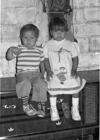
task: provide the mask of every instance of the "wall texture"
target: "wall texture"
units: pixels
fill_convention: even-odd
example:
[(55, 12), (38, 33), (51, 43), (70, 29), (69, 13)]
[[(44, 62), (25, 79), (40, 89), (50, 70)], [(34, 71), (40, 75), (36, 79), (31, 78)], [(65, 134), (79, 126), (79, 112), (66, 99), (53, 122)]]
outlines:
[(15, 72), (15, 60), (9, 62), (5, 59), (5, 55), (6, 51), (9, 47), (14, 45), (15, 46), (19, 44), (20, 42), (19, 37), (19, 33), (21, 26), (28, 23), (32, 23), (38, 26), (40, 30), (40, 35), (39, 39), (37, 43), (40, 44), (48, 40), (48, 18), (46, 13), (43, 13), (43, 11), (42, 4), (40, 0), (5, 0), (1, 0), (1, 21), (0, 25), (1, 35), (0, 40), (1, 38), (0, 55), (0, 76), (3, 77), (7, 77), (14, 76)]
[(79, 68), (80, 70), (84, 69), (85, 70), (96, 69), (100, 68), (99, 66), (100, 64), (100, 0), (72, 0), (73, 14), (73, 30), (74, 34), (78, 41), (80, 46), (81, 55), (80, 56), (80, 61)]
[[(18, 1), (12, 0), (0, 0), (1, 6), (1, 12), (0, 10), (1, 18), (0, 29), (1, 33), (0, 38), (1, 42), (0, 49), (0, 77), (10, 77), (14, 76), (15, 72), (15, 60), (13, 60), (9, 62), (5, 59), (5, 55), (6, 51), (10, 46), (14, 45), (14, 46), (19, 44), (20, 43), (19, 39), (19, 35), (20, 27), (24, 24), (29, 23), (33, 23), (37, 25), (39, 27), (40, 31), (40, 36), (38, 42), (37, 41), (38, 44), (43, 43), (48, 40), (48, 18), (46, 13), (43, 13), (42, 5), (40, 0), (16, 0)], [(100, 0), (71, 0), (71, 4), (73, 8), (73, 19), (72, 24), (73, 28), (73, 32), (79, 43), (81, 52), (80, 57), (79, 70), (84, 70), (99, 69), (100, 59)]]

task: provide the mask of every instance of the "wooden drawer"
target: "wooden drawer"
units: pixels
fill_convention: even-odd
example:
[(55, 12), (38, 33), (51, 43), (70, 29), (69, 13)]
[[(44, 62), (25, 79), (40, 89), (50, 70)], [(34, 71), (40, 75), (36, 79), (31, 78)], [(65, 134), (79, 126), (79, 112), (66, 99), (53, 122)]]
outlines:
[(9, 93), (1, 94), (0, 105), (0, 116), (1, 118), (8, 117), (21, 114), (23, 113), (22, 109), (21, 100), (18, 99), (15, 92), (11, 93), (10, 91)]
[(46, 117), (42, 119), (43, 118), (39, 118), (35, 116), (34, 117), (30, 117), (24, 116), (23, 118), (19, 117), (19, 121), (17, 116), (15, 121), (13, 117), (11, 120), (1, 123), (0, 124), (0, 136), (13, 136), (17, 135), (17, 136), (21, 135), (25, 136), (24, 135), (34, 134), (33, 135), (41, 134), (52, 133), (59, 131), (59, 132), (64, 131), (69, 129), (73, 129), (82, 127), (82, 123), (80, 122), (75, 122), (71, 120), (66, 121), (61, 117), (63, 121), (62, 125), (61, 126), (57, 126), (53, 123), (50, 121), (50, 117), (48, 116), (46, 116)]
[[(27, 121), (27, 120), (22, 121), (13, 123), (0, 124), (0, 128), (1, 128), (0, 132), (0, 136), (3, 137), (3, 136), (8, 137), (10, 137), (9, 139), (7, 138), (7, 140), (67, 140), (65, 139), (72, 140), (93, 140), (92, 137), (93, 136), (86, 137), (87, 135), (91, 135), (95, 133), (95, 130), (96, 126), (90, 127), (85, 127), (87, 128), (80, 126), (75, 126), (74, 122), (73, 124), (70, 124), (70, 127), (68, 127), (68, 122), (58, 127), (52, 124), (48, 118), (44, 118), (46, 119), (31, 119)], [(40, 126), (41, 123), (41, 128)]]

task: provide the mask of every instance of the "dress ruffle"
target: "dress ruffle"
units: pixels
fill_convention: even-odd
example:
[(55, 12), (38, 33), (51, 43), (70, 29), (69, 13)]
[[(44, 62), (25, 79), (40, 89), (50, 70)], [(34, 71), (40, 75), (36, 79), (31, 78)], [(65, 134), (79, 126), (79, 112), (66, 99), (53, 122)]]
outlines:
[(82, 79), (79, 77), (76, 78), (72, 77), (71, 78), (67, 80), (62, 83), (58, 80), (56, 76), (54, 76), (48, 83), (48, 90), (50, 94), (50, 95), (54, 95), (69, 94), (76, 94), (80, 92), (84, 87), (86, 83), (86, 80), (84, 79)]

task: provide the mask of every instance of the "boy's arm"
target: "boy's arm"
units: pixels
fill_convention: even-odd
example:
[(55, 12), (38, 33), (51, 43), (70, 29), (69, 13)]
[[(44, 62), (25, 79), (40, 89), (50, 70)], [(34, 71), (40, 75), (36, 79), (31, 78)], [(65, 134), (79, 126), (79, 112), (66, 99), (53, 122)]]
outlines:
[(47, 73), (47, 79), (49, 82), (50, 78), (51, 76), (52, 78), (53, 73), (51, 69), (50, 63), (48, 58), (45, 58), (44, 62), (45, 70)]
[(13, 47), (11, 47), (7, 50), (6, 54), (6, 58), (8, 61), (14, 59), (15, 57), (13, 50)]
[(77, 70), (79, 62), (79, 60), (78, 56), (74, 57), (72, 59), (72, 71), (71, 72), (72, 76), (77, 76)]
[(13, 59), (18, 55), (21, 53), (22, 48), (14, 47), (13, 46), (9, 48), (6, 53), (6, 58), (8, 61)]
[(42, 75), (43, 80), (44, 79), (44, 75), (45, 71), (44, 61), (41, 61), (40, 64), (40, 71)]

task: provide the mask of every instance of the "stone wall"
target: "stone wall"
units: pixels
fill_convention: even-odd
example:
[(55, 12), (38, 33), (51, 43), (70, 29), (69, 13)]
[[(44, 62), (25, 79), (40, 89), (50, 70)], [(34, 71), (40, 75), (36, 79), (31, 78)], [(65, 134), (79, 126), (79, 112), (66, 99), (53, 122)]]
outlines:
[(40, 0), (1, 0), (1, 21), (0, 26), (1, 34), (0, 41), (1, 39), (0, 52), (0, 76), (3, 77), (7, 77), (14, 76), (15, 72), (15, 60), (9, 61), (9, 62), (5, 59), (5, 55), (7, 50), (9, 47), (14, 45), (15, 46), (19, 44), (20, 43), (19, 36), (20, 29), (23, 25), (28, 23), (32, 23), (38, 26), (40, 30), (40, 35), (39, 39), (37, 43), (39, 44), (44, 43), (47, 39), (48, 41), (48, 17), (46, 13), (43, 13), (43, 9), (42, 4)]
[[(14, 76), (15, 72), (15, 60), (13, 60), (9, 62), (5, 59), (5, 55), (6, 51), (10, 46), (14, 45), (14, 46), (19, 44), (20, 43), (19, 38), (19, 32), (22, 25), (28, 23), (32, 23), (38, 26), (40, 30), (40, 35), (39, 39), (37, 43), (44, 43), (47, 39), (48, 41), (48, 18), (46, 13), (43, 13), (42, 5), (40, 0), (0, 0), (1, 6), (1, 12), (0, 10), (1, 15), (0, 32), (1, 30), (0, 41), (1, 39), (0, 52), (0, 77), (10, 77)], [(99, 68), (100, 60), (100, 0), (71, 0), (71, 5), (73, 8), (73, 21), (72, 23), (74, 36), (76, 37), (79, 43), (80, 47), (80, 53), (81, 51), (80, 57), (79, 70), (84, 70), (97, 69)]]
[(77, 39), (79, 43), (81, 55), (80, 56), (80, 60), (79, 69), (81, 70), (85, 69), (84, 70), (98, 69), (100, 64), (100, 0), (74, 0), (70, 3), (72, 3), (73, 11), (73, 29), (74, 35)]

